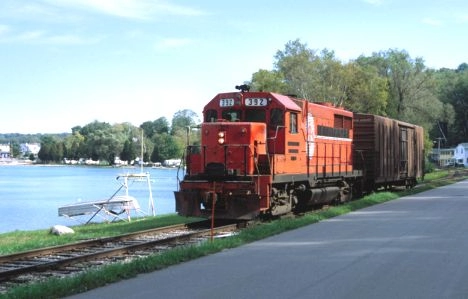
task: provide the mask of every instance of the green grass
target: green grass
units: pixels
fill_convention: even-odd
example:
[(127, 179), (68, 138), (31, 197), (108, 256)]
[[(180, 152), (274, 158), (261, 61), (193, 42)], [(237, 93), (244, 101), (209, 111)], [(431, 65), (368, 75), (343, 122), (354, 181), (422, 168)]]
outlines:
[(157, 254), (127, 263), (114, 264), (91, 270), (72, 278), (54, 279), (41, 283), (37, 283), (12, 289), (6, 294), (0, 297), (9, 298), (58, 298), (82, 292), (124, 279), (134, 277), (139, 274), (159, 270), (172, 265), (221, 251), (225, 249), (236, 247), (290, 230), (294, 229), (353, 211), (377, 204), (396, 199), (402, 196), (417, 193), (452, 183), (467, 178), (463, 175), (455, 175), (445, 172), (440, 172), (427, 175), (424, 182), (414, 189), (397, 192), (379, 192), (339, 206), (334, 206), (327, 209), (309, 213), (300, 218), (277, 220), (244, 229), (238, 235), (228, 238), (216, 239), (212, 242), (206, 242), (199, 245), (175, 249), (161, 254)]
[(72, 227), (76, 234), (69, 234), (58, 236), (49, 233), (49, 230), (23, 231), (17, 231), (0, 234), (0, 254), (5, 255), (23, 251), (71, 243), (89, 239), (108, 237), (159, 227), (201, 220), (198, 218), (191, 218), (181, 217), (174, 214), (160, 216), (140, 218), (135, 219), (130, 222), (126, 222), (122, 221), (118, 222), (83, 225)]

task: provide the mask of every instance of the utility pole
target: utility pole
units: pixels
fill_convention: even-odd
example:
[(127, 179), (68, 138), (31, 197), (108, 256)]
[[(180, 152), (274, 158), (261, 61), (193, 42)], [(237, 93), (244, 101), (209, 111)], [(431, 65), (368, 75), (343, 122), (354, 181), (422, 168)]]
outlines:
[(441, 164), (441, 154), (440, 143), (441, 139), (444, 139), (440, 137), (437, 138), (438, 146), (438, 165), (439, 167), (443, 166)]

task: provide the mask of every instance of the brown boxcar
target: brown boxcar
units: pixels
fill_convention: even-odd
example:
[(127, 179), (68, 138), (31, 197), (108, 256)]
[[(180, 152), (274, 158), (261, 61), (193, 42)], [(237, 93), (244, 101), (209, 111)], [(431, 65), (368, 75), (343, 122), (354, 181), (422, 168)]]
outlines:
[(376, 190), (381, 187), (385, 188), (389, 188), (393, 186), (402, 186), (411, 187), (415, 185), (418, 178), (423, 177), (424, 165), (424, 144), (423, 128), (415, 125), (396, 120), (374, 115), (354, 113), (354, 138), (353, 142), (354, 150), (354, 158), (355, 168), (362, 170), (364, 175), (363, 190)]

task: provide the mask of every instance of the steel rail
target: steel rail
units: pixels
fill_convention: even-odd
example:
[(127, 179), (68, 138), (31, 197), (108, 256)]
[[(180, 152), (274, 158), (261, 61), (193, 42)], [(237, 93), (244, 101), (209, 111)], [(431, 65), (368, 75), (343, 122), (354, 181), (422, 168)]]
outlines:
[[(40, 255), (28, 255), (35, 260), (28, 260), (16, 259), (15, 261), (20, 263), (11, 264), (7, 262), (0, 265), (0, 281), (4, 281), (23, 274), (58, 269), (62, 267), (69, 266), (77, 263), (94, 260), (101, 258), (108, 258), (123, 255), (141, 249), (146, 249), (160, 245), (168, 245), (180, 242), (186, 242), (191, 239), (210, 236), (212, 232), (211, 228), (155, 240), (136, 240), (130, 244), (119, 244), (112, 248), (96, 247), (97, 242), (80, 242), (80, 249), (84, 249), (88, 248), (93, 250), (93, 252), (80, 253), (78, 252), (70, 252), (70, 250), (76, 250), (75, 244), (71, 244), (66, 246), (59, 246), (47, 249), (50, 250), (51, 254), (56, 254), (56, 260), (50, 258), (46, 261), (39, 259), (47, 255), (44, 251), (38, 250), (35, 252), (40, 252)], [(130, 235), (137, 235), (135, 236), (148, 235), (154, 229), (142, 232), (129, 234), (115, 238), (113, 237), (96, 240), (102, 245), (110, 242), (120, 242), (123, 240), (131, 239)], [(232, 231), (237, 229), (237, 224), (231, 224), (214, 228), (217, 231)], [(175, 225), (172, 230), (182, 228), (186, 228), (186, 225)], [(167, 226), (160, 231), (171, 231)], [(84, 244), (90, 244), (88, 247)], [(27, 253), (32, 254), (33, 251)], [(106, 240), (106, 242), (101, 241)]]
[(120, 235), (76, 242), (64, 245), (60, 245), (37, 249), (30, 250), (22, 252), (0, 256), (0, 268), (2, 264), (33, 257), (36, 258), (41, 256), (53, 254), (59, 252), (83, 248), (101, 244), (135, 238), (139, 236), (147, 235), (151, 234), (162, 233), (179, 229), (186, 229), (188, 228), (206, 225), (207, 220), (186, 224), (180, 224), (139, 231)]

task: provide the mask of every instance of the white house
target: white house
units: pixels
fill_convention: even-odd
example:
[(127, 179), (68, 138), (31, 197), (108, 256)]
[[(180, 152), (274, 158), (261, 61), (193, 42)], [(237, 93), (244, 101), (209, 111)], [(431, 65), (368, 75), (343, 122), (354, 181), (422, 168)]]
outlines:
[(8, 144), (0, 144), (0, 158), (10, 158), (11, 154), (10, 149), (10, 145)]
[(462, 143), (456, 146), (454, 153), (455, 163), (460, 166), (462, 165), (466, 167), (468, 166), (468, 143)]
[(22, 143), (24, 144), (20, 144), (20, 150), (23, 155), (28, 154), (32, 154), (36, 155), (39, 153), (40, 149), (40, 144), (38, 143)]
[(181, 159), (167, 159), (169, 160), (164, 160), (163, 165), (166, 167), (179, 167), (181, 164)]

